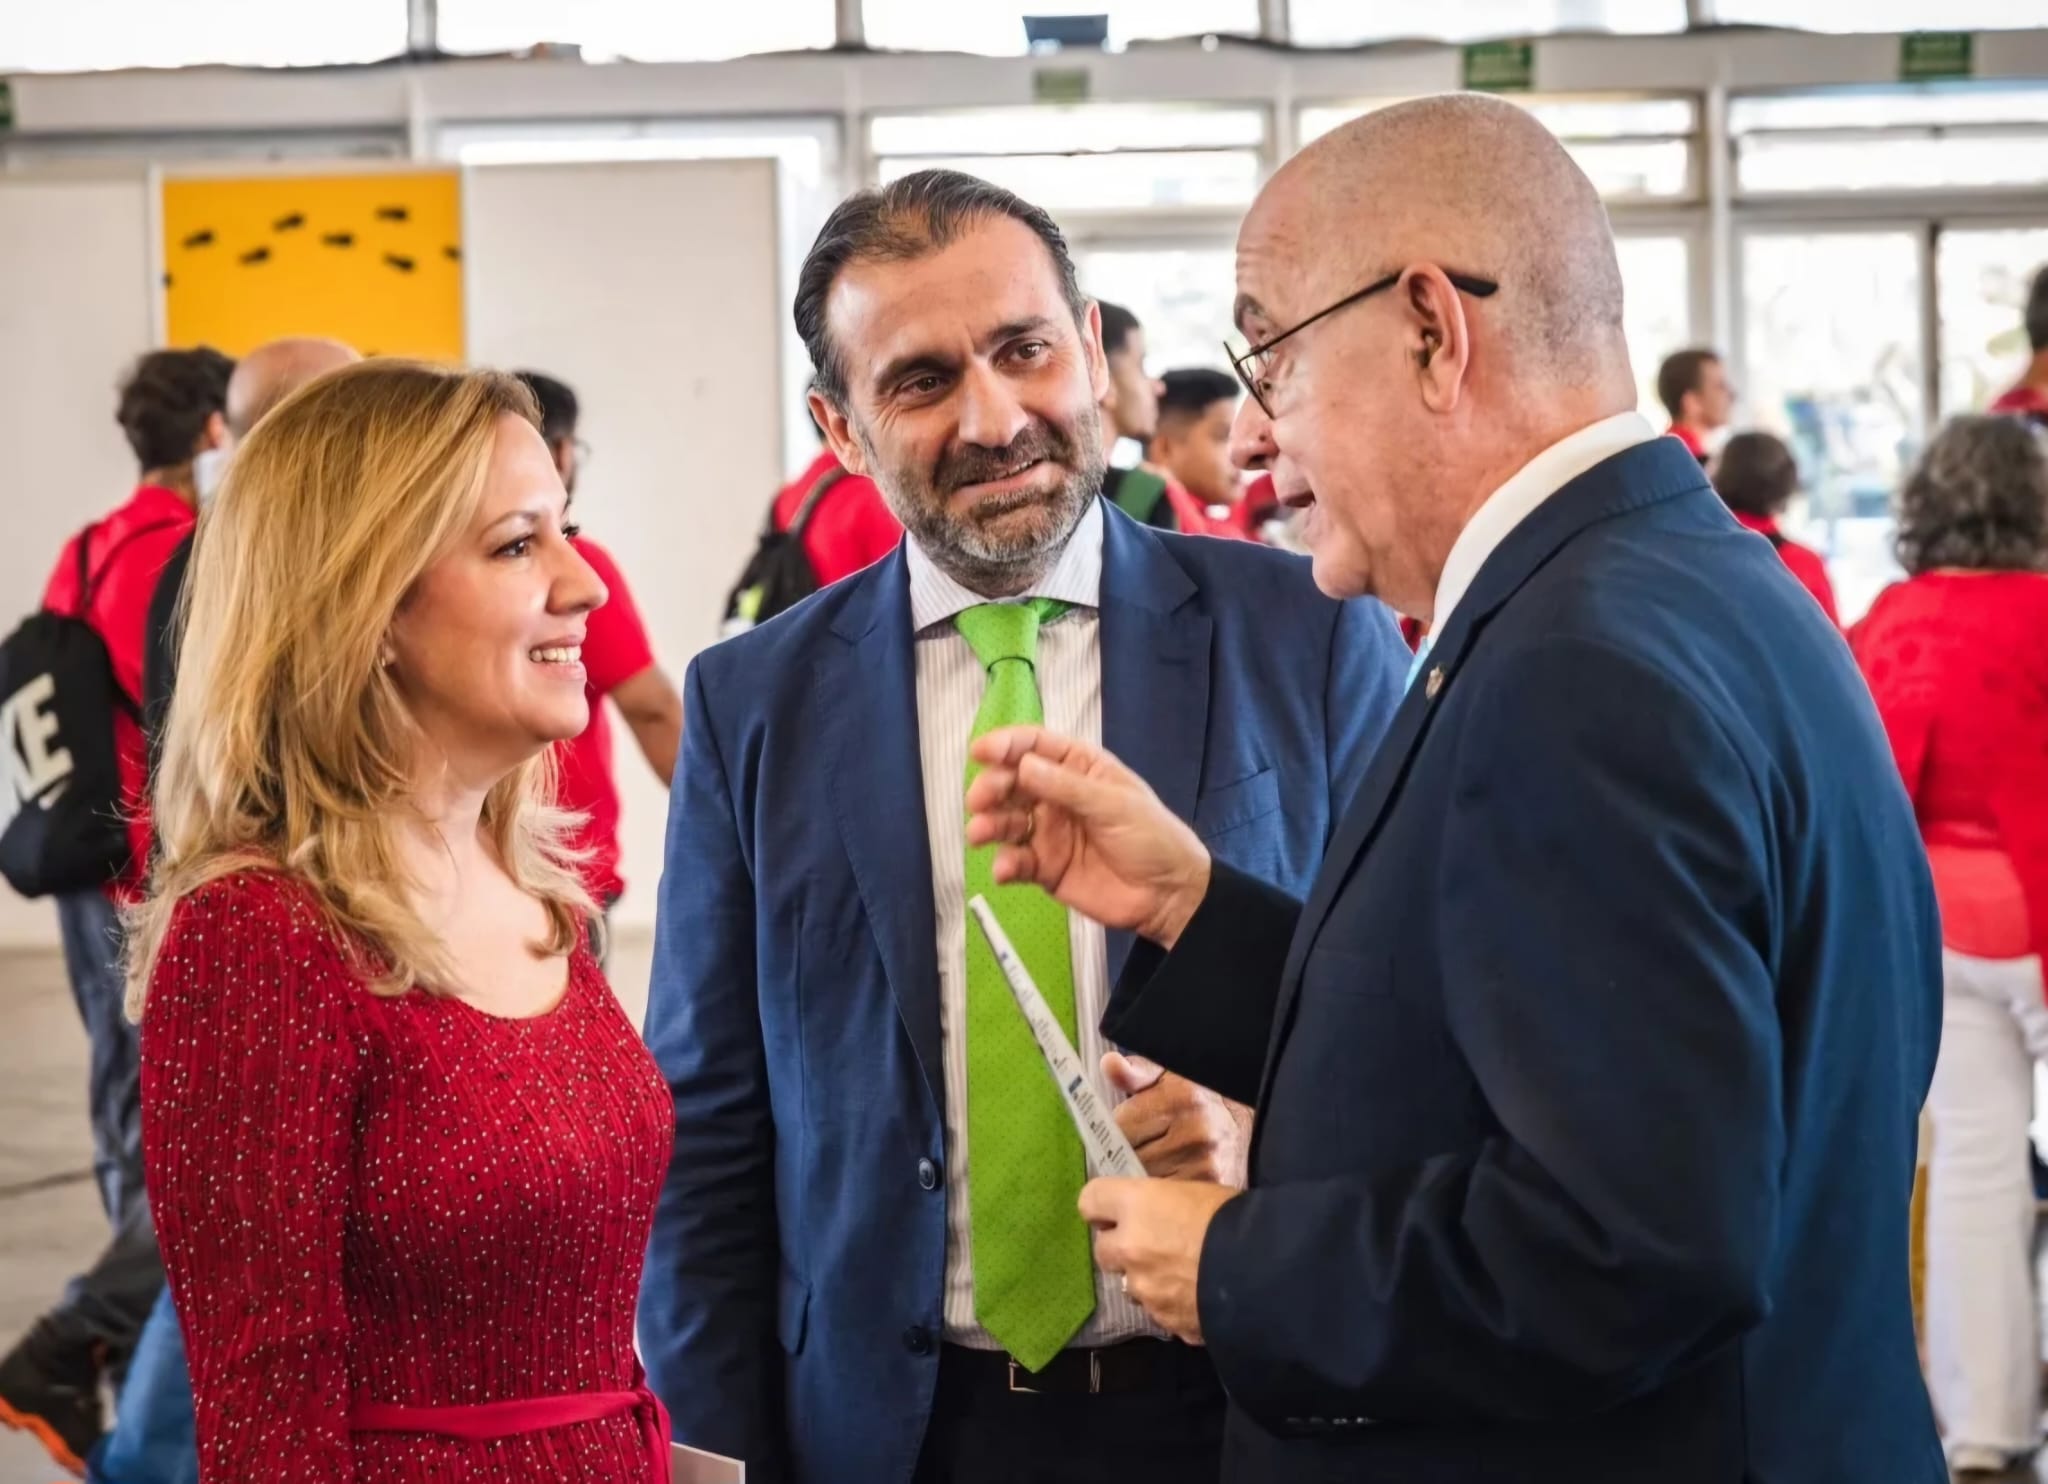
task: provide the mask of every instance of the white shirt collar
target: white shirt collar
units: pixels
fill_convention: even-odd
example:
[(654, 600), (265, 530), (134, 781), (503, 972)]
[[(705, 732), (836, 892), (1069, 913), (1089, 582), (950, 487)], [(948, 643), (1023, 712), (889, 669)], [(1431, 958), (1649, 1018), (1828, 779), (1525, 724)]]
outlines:
[[(1050, 573), (1026, 593), (1005, 601), (1024, 601), (1030, 598), (1049, 598), (1092, 609), (1099, 608), (1103, 555), (1104, 518), (1099, 498), (1090, 504)], [(906, 542), (914, 632), (921, 632), (991, 600), (966, 588), (939, 569), (913, 536)]]
[(1636, 411), (1613, 415), (1580, 429), (1539, 453), (1490, 495), (1459, 533), (1441, 572), (1430, 630), (1432, 635), (1444, 633), (1450, 618), (1488, 558), (1527, 517), (1559, 489), (1609, 458), (1659, 436), (1649, 422)]

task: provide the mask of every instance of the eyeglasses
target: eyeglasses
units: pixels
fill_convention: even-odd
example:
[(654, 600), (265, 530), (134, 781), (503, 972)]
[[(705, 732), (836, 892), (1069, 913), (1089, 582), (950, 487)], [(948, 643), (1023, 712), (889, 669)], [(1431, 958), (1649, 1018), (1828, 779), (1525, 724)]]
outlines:
[[(1268, 418), (1274, 415), (1266, 397), (1270, 354), (1276, 346), (1317, 322), (1399, 283), (1406, 269), (1384, 276), (1259, 344), (1239, 351), (1229, 340), (1225, 344), (1226, 352), (1240, 381)], [(1488, 298), (1498, 291), (1498, 282), (1470, 275), (1446, 270), (1446, 277), (1455, 288), (1475, 298)]]

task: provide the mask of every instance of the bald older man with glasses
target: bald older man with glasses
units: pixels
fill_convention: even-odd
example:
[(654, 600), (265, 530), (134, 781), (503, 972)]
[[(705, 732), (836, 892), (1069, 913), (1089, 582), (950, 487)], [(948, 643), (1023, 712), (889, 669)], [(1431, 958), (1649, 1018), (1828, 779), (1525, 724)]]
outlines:
[(996, 880), (1036, 882), (1072, 910), (1140, 936), (1104, 1020), (1107, 1035), (1258, 1111), (1249, 1189), (1147, 1180), (1097, 1180), (1081, 1195), (1101, 1265), (1169, 1331), (1207, 1344), (1233, 1401), (1226, 1479), (1434, 1484), (1938, 1484), (1946, 1475), (1915, 1353), (1907, 1284), (1907, 1202), (1939, 1021), (1939, 931), (1926, 868), (1880, 725), (1841, 640), (1769, 549), (1736, 526), (1687, 452), (1636, 414), (1614, 246), (1597, 192), (1538, 122), (1510, 104), (1466, 94), (1377, 111), (1301, 153), (1263, 191), (1239, 237), (1239, 463), (1270, 466), (1281, 499), (1303, 511), (1318, 584), (1332, 596), (1378, 595), (1433, 635), (1304, 902), (1218, 860), (1102, 747), (1020, 727), (978, 740), (968, 839), (997, 845)]

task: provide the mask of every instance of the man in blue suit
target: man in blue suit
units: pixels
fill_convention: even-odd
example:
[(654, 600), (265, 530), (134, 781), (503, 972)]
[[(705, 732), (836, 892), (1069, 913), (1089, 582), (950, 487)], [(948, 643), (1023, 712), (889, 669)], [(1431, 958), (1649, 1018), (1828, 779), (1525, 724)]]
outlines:
[(699, 659), (689, 675), (646, 1034), (675, 1094), (677, 1146), (657, 1214), (640, 1314), (642, 1349), (679, 1441), (747, 1459), (751, 1479), (819, 1484), (1213, 1481), (1219, 1473), (1225, 1399), (1205, 1353), (1171, 1339), (1095, 1268), (1076, 1201), (1087, 1174), (1078, 1134), (984, 942), (967, 928), (967, 898), (985, 892), (1090, 1066), (1100, 1057), (1119, 1119), (1151, 1173), (1215, 1182), (1241, 1179), (1243, 1115), (1189, 1082), (1108, 1055), (1097, 1025), (1133, 940), (1067, 913), (1033, 889), (998, 890), (964, 835), (970, 737), (1036, 716), (1116, 747), (1222, 860), (1305, 891), (1355, 773), (1395, 707), (1407, 658), (1382, 607), (1323, 598), (1302, 562), (1253, 545), (1147, 531), (1098, 499), (1105, 463), (1095, 408), (1107, 377), (1096, 311), (1079, 293), (1065, 242), (1046, 214), (971, 176), (930, 171), (848, 200), (825, 226), (801, 276), (796, 315), (818, 374), (811, 406), (847, 468), (874, 477), (909, 534), (899, 553)]
[(1129, 960), (1105, 1029), (1120, 1041), (1258, 1110), (1248, 1190), (1158, 1180), (1098, 1181), (1083, 1194), (1102, 1265), (1175, 1334), (1205, 1340), (1233, 1401), (1226, 1479), (1431, 1484), (1932, 1484), (1946, 1477), (1915, 1355), (1905, 1256), (1916, 1125), (1939, 1027), (1939, 937), (1927, 870), (1879, 722), (1840, 639), (1763, 542), (1734, 525), (1687, 452), (1635, 414), (1614, 250), (1597, 194), (1542, 125), (1512, 105), (1468, 94), (1377, 111), (1296, 157), (1259, 198), (1239, 237), (1241, 366), (1252, 393), (1235, 434), (1238, 457), (1272, 459), (1280, 496), (1307, 508), (1317, 581), (1327, 592), (1379, 594), (1434, 634), (1309, 892), (1267, 884), (1206, 848), (1109, 751), (1027, 726), (980, 739), (969, 839), (1004, 843), (992, 872), (1148, 940)]

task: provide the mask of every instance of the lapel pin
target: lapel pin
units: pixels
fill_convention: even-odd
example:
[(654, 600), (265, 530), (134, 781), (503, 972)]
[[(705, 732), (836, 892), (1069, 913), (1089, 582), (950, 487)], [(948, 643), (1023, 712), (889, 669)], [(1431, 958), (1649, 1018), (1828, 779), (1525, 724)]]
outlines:
[(1433, 701), (1439, 695), (1445, 680), (1445, 671), (1440, 665), (1432, 668), (1426, 679), (1425, 688), (1426, 699)]

